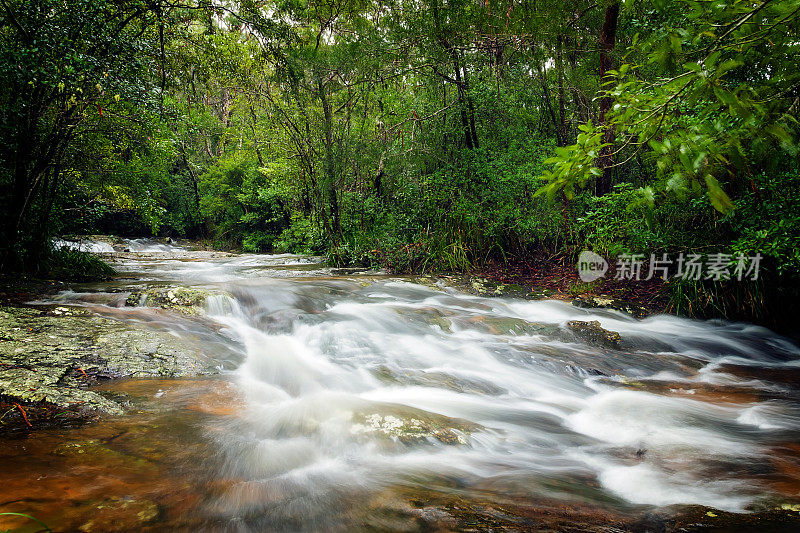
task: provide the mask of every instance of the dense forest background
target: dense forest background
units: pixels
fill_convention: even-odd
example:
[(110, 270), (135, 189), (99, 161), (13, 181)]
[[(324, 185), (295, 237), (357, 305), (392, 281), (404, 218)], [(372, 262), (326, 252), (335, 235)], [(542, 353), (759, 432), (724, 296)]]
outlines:
[(787, 314), (786, 302), (797, 302), (800, 265), (800, 169), (796, 145), (800, 99), (800, 0), (631, 0), (625, 1), (479, 0), (0, 0), (0, 204), (0, 259), (3, 271), (45, 273), (70, 257), (51, 245), (54, 235), (112, 233), (127, 236), (154, 235), (205, 239), (216, 247), (254, 252), (322, 252), (337, 264), (384, 265), (397, 272), (472, 269), (489, 263), (506, 264), (559, 253), (570, 260), (583, 248), (611, 257), (620, 253), (713, 252), (764, 256), (759, 281), (725, 283), (687, 280), (670, 286), (674, 307), (700, 314), (750, 318)]

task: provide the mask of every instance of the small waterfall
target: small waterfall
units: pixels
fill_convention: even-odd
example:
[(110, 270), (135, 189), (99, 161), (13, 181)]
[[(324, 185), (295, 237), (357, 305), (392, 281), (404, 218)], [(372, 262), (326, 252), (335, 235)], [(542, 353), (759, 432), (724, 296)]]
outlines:
[(89, 240), (72, 241), (66, 240), (58, 239), (53, 241), (53, 246), (56, 248), (64, 248), (72, 250), (94, 253), (112, 253), (116, 250), (108, 243), (99, 241)]

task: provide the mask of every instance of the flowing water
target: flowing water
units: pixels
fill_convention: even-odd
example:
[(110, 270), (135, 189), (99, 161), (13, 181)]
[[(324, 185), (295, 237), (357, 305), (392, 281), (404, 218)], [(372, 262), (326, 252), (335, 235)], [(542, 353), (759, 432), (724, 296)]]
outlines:
[[(131, 413), (70, 431), (51, 431), (4, 445), (4, 461), (24, 465), (4, 478), (22, 507), (70, 530), (145, 529), (246, 531), (524, 529), (563, 522), (591, 529), (614, 523), (625, 530), (650, 516), (668, 517), (694, 505), (743, 514), (800, 503), (800, 349), (785, 339), (754, 325), (713, 323), (659, 316), (639, 321), (614, 311), (580, 309), (563, 302), (477, 297), (440, 285), (381, 275), (335, 276), (315, 258), (290, 255), (234, 255), (186, 251), (176, 246), (134, 241), (113, 259), (123, 278), (67, 291), (55, 298), (60, 304), (83, 306), (99, 314), (197, 339), (222, 371), (214, 378), (175, 380), (132, 380), (105, 385), (110, 394), (129, 399)], [(200, 318), (123, 305), (128, 290), (167, 283), (217, 290)], [(568, 332), (567, 321), (594, 321), (622, 336), (618, 350), (583, 342)]]

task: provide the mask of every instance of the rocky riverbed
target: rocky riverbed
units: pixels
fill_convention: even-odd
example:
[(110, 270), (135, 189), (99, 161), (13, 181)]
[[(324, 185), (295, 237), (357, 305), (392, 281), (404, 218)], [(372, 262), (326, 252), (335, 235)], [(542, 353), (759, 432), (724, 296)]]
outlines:
[(2, 337), (0, 344), (0, 396), (6, 404), (21, 406), (6, 412), (0, 424), (0, 428), (19, 428), (26, 424), (23, 412), (42, 413), (43, 408), (53, 414), (61, 413), (65, 420), (104, 414), (121, 414), (125, 405), (90, 389), (93, 385), (113, 379), (136, 377), (183, 377), (209, 374), (218, 371), (202, 355), (198, 345), (165, 332), (145, 329), (132, 324), (97, 315), (83, 309), (58, 306), (44, 309), (2, 306), (0, 310), (0, 330)]
[[(15, 467), (0, 475), (5, 490), (0, 511), (31, 514), (59, 531), (111, 531), (236, 530), (475, 531), (674, 531), (750, 529), (781, 531), (800, 526), (800, 349), (788, 340), (753, 325), (704, 322), (652, 315), (628, 302), (592, 297), (553, 301), (522, 287), (478, 278), (397, 277), (361, 269), (333, 270), (308, 257), (243, 255), (187, 250), (172, 242), (118, 242), (102, 253), (120, 274), (101, 283), (35, 284), (13, 292), (0, 309), (0, 458)], [(0, 515), (0, 529), (26, 527), (25, 518)]]

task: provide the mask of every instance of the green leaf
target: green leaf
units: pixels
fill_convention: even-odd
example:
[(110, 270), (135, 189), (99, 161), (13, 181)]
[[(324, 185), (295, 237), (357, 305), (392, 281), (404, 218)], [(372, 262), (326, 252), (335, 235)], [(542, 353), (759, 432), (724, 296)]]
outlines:
[(682, 49), (681, 38), (676, 34), (671, 34), (669, 40), (670, 38), (670, 44), (672, 51), (677, 54), (681, 53)]
[(730, 92), (726, 90), (721, 88), (715, 87), (714, 92), (718, 99), (724, 103), (729, 106), (736, 106), (739, 104), (739, 100)]
[(709, 197), (714, 208), (724, 214), (734, 209), (734, 204), (721, 187), (716, 179), (710, 175), (705, 176), (705, 180), (708, 190)]
[(740, 66), (742, 66), (742, 62), (735, 60), (731, 59), (725, 61), (718, 66), (715, 72), (715, 77), (719, 78), (729, 71)]

